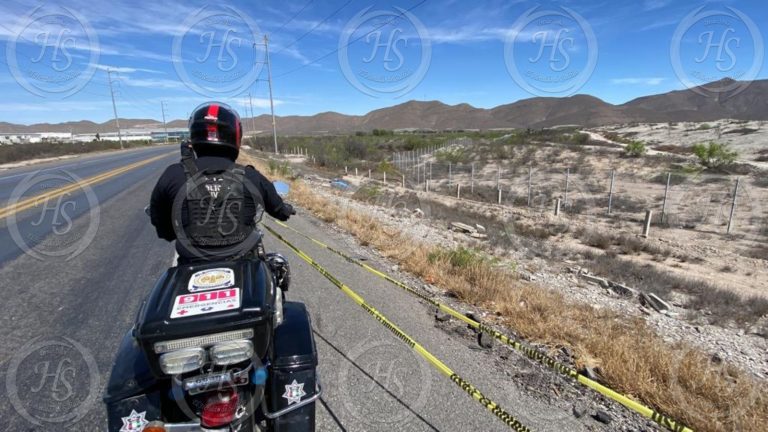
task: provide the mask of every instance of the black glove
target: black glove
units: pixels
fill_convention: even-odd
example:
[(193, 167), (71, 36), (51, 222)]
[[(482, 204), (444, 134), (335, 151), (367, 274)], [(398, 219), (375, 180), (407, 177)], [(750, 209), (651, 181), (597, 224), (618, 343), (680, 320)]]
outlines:
[(279, 220), (284, 222), (288, 220), (291, 215), (295, 215), (297, 213), (291, 204), (284, 203), (278, 211), (276, 217)]

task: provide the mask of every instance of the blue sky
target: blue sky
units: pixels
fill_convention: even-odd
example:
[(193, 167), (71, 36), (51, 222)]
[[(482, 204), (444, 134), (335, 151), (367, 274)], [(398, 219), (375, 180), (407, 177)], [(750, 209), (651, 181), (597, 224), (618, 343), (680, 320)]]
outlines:
[(277, 115), (309, 115), (328, 110), (356, 115), (409, 100), (439, 100), (449, 104), (466, 103), (485, 109), (538, 95), (561, 96), (585, 92), (612, 103), (623, 103), (637, 97), (679, 89), (725, 77), (766, 78), (764, 37), (768, 36), (768, 12), (764, 0), (709, 2), (658, 0), (636, 1), (562, 1), (558, 2), (405, 0), (394, 2), (360, 0), (232, 1), (221, 3), (135, 0), (122, 2), (71, 0), (45, 3), (5, 0), (0, 6), (0, 92), (0, 121), (26, 124), (86, 119), (101, 122), (113, 117), (106, 69), (111, 69), (119, 117), (161, 119), (161, 101), (165, 101), (167, 119), (185, 118), (190, 110), (206, 100), (217, 99), (234, 105), (244, 116), (250, 92), (256, 116), (269, 111), (262, 36), (268, 33)]

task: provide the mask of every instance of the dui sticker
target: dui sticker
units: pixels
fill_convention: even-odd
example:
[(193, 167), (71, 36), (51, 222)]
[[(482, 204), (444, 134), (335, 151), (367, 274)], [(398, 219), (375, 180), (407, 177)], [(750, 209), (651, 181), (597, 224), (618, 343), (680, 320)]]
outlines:
[(181, 295), (176, 297), (170, 317), (171, 319), (183, 317), (199, 315), (236, 309), (240, 307), (240, 288), (229, 288), (220, 290), (195, 293)]
[(190, 279), (188, 286), (188, 291), (193, 292), (224, 288), (233, 286), (235, 283), (234, 271), (229, 268), (216, 268), (201, 271), (194, 273)]

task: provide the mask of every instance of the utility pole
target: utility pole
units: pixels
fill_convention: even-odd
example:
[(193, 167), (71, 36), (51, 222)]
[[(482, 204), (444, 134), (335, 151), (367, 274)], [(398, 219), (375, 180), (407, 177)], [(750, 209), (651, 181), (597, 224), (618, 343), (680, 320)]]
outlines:
[(122, 137), (120, 129), (119, 120), (117, 113), (114, 94), (113, 87), (112, 88), (111, 70), (107, 68), (108, 77), (108, 81), (110, 89), (114, 115), (117, 128), (119, 141), (121, 150), (125, 147), (123, 147)]
[(165, 144), (169, 144), (169, 139), (165, 114), (165, 102), (161, 100), (161, 106), (163, 122), (165, 134)]
[(268, 41), (268, 37), (265, 33), (264, 38), (264, 43), (265, 47), (266, 59), (268, 74), (268, 83), (270, 99), (270, 106), (272, 119), (272, 123), (274, 144), (274, 148), (275, 154), (279, 153), (278, 149), (276, 131), (276, 124), (275, 119), (273, 98), (272, 85), (271, 66), (269, 54)]

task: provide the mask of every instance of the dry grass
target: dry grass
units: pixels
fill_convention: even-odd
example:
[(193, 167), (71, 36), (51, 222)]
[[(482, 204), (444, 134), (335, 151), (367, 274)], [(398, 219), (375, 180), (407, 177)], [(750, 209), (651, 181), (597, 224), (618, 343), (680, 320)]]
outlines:
[(570, 346), (575, 353), (577, 365), (599, 366), (608, 386), (632, 396), (699, 431), (761, 431), (768, 422), (768, 398), (760, 385), (741, 370), (719, 363), (713, 363), (706, 354), (689, 346), (664, 342), (640, 319), (628, 319), (613, 312), (570, 301), (558, 293), (520, 281), (510, 272), (481, 259), (456, 260), (446, 251), (422, 244), (412, 248), (401, 248), (402, 244), (415, 242), (403, 234), (383, 230), (378, 220), (369, 215), (339, 208), (299, 182), (294, 182), (291, 199), (327, 222), (333, 222), (359, 239), (362, 244), (374, 247), (382, 254), (399, 263), (403, 269), (432, 282), (457, 296), (461, 300), (500, 314), (504, 321), (522, 337), (551, 346)]

